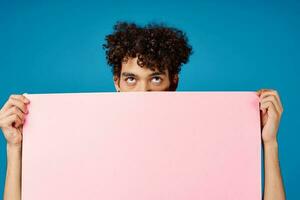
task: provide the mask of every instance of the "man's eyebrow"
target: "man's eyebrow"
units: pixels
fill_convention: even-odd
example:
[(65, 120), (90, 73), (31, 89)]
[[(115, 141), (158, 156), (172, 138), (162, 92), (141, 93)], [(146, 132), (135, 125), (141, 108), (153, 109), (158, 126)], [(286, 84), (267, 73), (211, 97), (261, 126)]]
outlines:
[(166, 73), (164, 72), (155, 72), (151, 74), (150, 75), (150, 76), (161, 75), (166, 75)]
[(132, 73), (127, 72), (123, 72), (122, 75), (127, 77), (130, 76), (134, 76), (135, 78), (136, 75)]
[[(122, 76), (129, 77), (129, 76), (131, 77), (135, 77), (138, 76), (133, 73), (128, 72), (124, 72), (123, 71)], [(148, 76), (162, 75), (166, 75), (166, 73), (164, 72), (155, 72), (153, 73)]]

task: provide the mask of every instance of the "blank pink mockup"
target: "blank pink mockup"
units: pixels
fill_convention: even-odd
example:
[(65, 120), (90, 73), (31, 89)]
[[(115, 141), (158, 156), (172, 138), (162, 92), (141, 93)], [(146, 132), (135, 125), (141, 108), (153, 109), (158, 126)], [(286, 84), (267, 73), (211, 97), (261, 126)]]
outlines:
[(31, 102), (28, 106), (29, 110), (23, 129), (22, 177), (22, 200), (201, 200), (261, 200), (261, 137), (259, 107), (259, 99), (255, 92), (248, 92), (156, 92), (86, 93), (26, 94)]

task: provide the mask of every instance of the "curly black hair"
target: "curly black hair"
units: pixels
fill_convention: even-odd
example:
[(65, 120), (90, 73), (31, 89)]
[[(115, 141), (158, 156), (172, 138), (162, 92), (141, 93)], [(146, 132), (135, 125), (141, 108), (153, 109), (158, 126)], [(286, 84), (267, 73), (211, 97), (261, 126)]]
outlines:
[[(184, 32), (176, 28), (168, 26), (162, 23), (159, 24), (155, 23), (150, 23), (144, 26), (140, 26), (135, 23), (122, 22), (118, 21), (113, 28), (114, 32), (105, 37), (106, 43), (101, 46), (105, 49), (107, 62), (112, 68), (112, 74), (120, 77), (122, 62), (126, 62), (130, 58), (138, 57), (137, 63), (139, 66), (148, 68), (152, 70), (157, 69), (161, 71), (168, 69), (171, 81), (175, 74), (179, 74), (182, 65), (187, 63), (192, 52), (192, 48), (188, 43), (188, 38)], [(173, 86), (173, 90), (176, 90), (177, 84)]]

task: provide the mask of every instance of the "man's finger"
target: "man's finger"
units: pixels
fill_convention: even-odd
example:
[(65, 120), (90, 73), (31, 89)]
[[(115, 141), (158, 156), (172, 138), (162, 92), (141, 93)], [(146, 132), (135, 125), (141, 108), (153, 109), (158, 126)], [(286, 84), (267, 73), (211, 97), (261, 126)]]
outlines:
[(2, 121), (4, 122), (0, 122), (4, 125), (6, 126), (4, 127), (9, 127), (11, 125), (12, 127), (14, 122), (14, 127), (16, 127), (16, 128), (20, 126), (23, 122), (22, 121), (18, 116), (17, 114), (13, 114), (9, 116)]
[(20, 118), (20, 119), (24, 120), (25, 119), (25, 115), (20, 109), (15, 106), (14, 106), (10, 108), (6, 111), (1, 116), (0, 120), (2, 120), (7, 117), (13, 114), (17, 114)]
[(280, 105), (281, 110), (283, 110), (283, 108), (278, 92), (275, 90), (267, 90), (269, 91), (265, 91), (261, 94), (260, 98), (261, 100), (266, 97), (272, 95), (276, 98), (276, 102), (277, 100), (279, 107)]
[(29, 99), (23, 95), (16, 95), (14, 94), (9, 97), (12, 98), (13, 98), (21, 101), (25, 103), (29, 103)]
[(23, 113), (27, 113), (27, 109), (25, 104), (21, 101), (13, 98), (10, 98), (5, 104), (2, 109), (1, 111), (5, 112), (5, 111), (14, 106), (18, 107)]
[(269, 95), (271, 96), (268, 96), (262, 99), (261, 103), (268, 102), (268, 101), (272, 102), (278, 113), (282, 113), (282, 110), (279, 104), (277, 98), (273, 95)]
[(271, 102), (273, 101), (267, 101), (262, 104), (261, 105), (262, 108), (267, 109), (267, 112), (269, 116), (272, 116), (277, 118), (280, 117), (280, 116), (277, 111), (273, 103)]

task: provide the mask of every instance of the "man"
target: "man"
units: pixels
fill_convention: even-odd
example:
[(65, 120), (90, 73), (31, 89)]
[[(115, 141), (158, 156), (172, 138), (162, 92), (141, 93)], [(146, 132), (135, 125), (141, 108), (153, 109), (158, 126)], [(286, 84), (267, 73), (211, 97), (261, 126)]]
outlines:
[[(114, 84), (117, 92), (144, 91), (176, 91), (178, 83), (181, 65), (187, 63), (192, 50), (184, 33), (180, 30), (163, 25), (151, 24), (141, 27), (133, 23), (132, 24), (119, 22), (114, 27), (114, 32), (110, 35), (106, 36), (106, 42), (103, 46), (106, 50), (106, 56), (108, 63), (112, 68)], [(274, 90), (262, 89), (256, 92), (260, 99), (261, 120), (262, 128), (262, 138), (264, 150), (265, 180), (263, 200), (285, 200), (285, 193), (279, 165), (277, 135), (279, 124), (283, 109), (278, 92)], [(26, 105), (30, 102), (24, 95), (11, 95), (0, 111), (0, 125), (7, 141), (7, 173), (4, 194), (4, 200), (21, 200), (21, 167), (22, 145), (22, 127), (25, 117), (28, 112)]]

